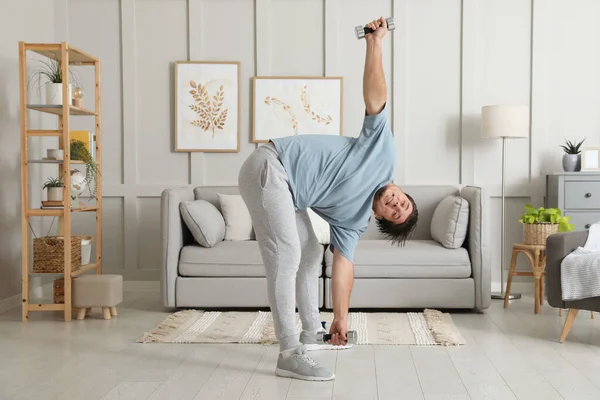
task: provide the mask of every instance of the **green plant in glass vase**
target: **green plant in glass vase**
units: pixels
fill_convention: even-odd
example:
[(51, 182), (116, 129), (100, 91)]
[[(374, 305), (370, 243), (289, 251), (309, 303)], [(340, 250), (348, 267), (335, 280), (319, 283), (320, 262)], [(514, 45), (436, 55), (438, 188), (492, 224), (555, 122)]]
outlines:
[(79, 140), (72, 140), (70, 144), (70, 156), (71, 160), (78, 160), (83, 161), (86, 167), (85, 178), (85, 183), (86, 183), (91, 196), (94, 197), (97, 189), (97, 176), (99, 172), (97, 164), (86, 147), (85, 143)]

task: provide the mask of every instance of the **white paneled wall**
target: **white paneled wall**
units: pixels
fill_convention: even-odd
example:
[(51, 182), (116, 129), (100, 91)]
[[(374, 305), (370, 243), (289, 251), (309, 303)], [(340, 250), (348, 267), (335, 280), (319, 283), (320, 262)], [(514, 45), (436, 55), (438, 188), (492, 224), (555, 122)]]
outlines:
[[(121, 272), (129, 279), (159, 279), (159, 195), (165, 187), (185, 185), (235, 185), (240, 166), (256, 145), (251, 142), (251, 78), (256, 75), (299, 76), (342, 76), (344, 80), (343, 134), (357, 137), (363, 119), (362, 84), (365, 44), (355, 39), (353, 27), (380, 16), (395, 16), (396, 30), (385, 39), (383, 59), (396, 146), (399, 157), (395, 180), (401, 184), (474, 184), (484, 186), (490, 198), (490, 231), (494, 283), (499, 280), (501, 142), (481, 139), (479, 117), (482, 105), (502, 103), (530, 104), (532, 108), (532, 137), (508, 142), (507, 185), (507, 244), (521, 239), (521, 226), (516, 221), (526, 201), (542, 205), (544, 188), (543, 173), (560, 170), (560, 145), (565, 138), (574, 140), (587, 136), (589, 145), (599, 144), (600, 116), (600, 5), (594, 0), (369, 0), (64, 0), (56, 3), (62, 11), (56, 18), (57, 37), (63, 32), (71, 43), (101, 57), (103, 77), (105, 210), (104, 215), (105, 270)], [(241, 152), (233, 154), (173, 153), (173, 62), (178, 60), (241, 61)]]
[(406, 75), (405, 88), (398, 88), (406, 97), (405, 111), (406, 125), (406, 139), (401, 154), (405, 159), (405, 182), (413, 184), (452, 184), (460, 181), (460, 122), (461, 98), (461, 0), (428, 0), (426, 1), (408, 1), (406, 20), (407, 44), (405, 53), (399, 56), (406, 59)]

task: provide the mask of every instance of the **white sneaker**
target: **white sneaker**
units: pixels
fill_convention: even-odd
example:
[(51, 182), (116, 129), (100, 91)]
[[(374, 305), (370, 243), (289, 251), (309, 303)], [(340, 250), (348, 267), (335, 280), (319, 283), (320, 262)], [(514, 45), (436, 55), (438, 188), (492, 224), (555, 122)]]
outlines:
[(277, 367), (275, 371), (276, 375), (283, 377), (287, 377), (311, 381), (327, 381), (335, 378), (335, 374), (327, 369), (318, 365), (318, 363), (306, 354), (306, 350), (305, 346), (301, 345), (293, 349), (280, 353), (277, 362)]
[(301, 331), (299, 341), (306, 346), (307, 351), (326, 350), (342, 350), (349, 349), (353, 346), (349, 342), (345, 345), (335, 345), (327, 343), (317, 342), (317, 333), (328, 333), (325, 329), (321, 328), (316, 332)]

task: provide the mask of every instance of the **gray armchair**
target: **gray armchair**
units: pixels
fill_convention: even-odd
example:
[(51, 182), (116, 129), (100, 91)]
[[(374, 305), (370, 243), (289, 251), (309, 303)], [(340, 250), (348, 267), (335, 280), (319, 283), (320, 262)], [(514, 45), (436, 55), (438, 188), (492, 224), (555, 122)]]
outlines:
[(564, 258), (579, 246), (583, 246), (587, 239), (588, 231), (579, 231), (577, 232), (564, 232), (554, 234), (548, 237), (547, 242), (546, 283), (547, 299), (549, 304), (553, 307), (563, 309), (568, 308), (569, 310), (559, 342), (563, 342), (566, 338), (576, 317), (579, 310), (600, 311), (600, 297), (591, 298), (574, 301), (562, 301), (561, 276), (561, 263)]

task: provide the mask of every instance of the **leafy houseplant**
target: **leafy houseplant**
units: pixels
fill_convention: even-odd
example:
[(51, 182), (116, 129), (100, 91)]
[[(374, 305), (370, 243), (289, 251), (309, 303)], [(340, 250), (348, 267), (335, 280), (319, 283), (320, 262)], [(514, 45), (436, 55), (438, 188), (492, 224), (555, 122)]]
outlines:
[(62, 181), (58, 178), (49, 178), (44, 184), (42, 189), (48, 189), (47, 198), (48, 201), (63, 201), (63, 189), (64, 185)]
[(71, 160), (79, 160), (84, 162), (86, 166), (85, 181), (88, 187), (91, 196), (95, 196), (96, 190), (97, 188), (96, 179), (98, 172), (98, 167), (95, 161), (83, 142), (79, 140), (72, 140), (70, 144), (70, 154)]
[(568, 232), (574, 230), (574, 225), (569, 222), (571, 217), (563, 216), (560, 208), (547, 208), (541, 207), (537, 208), (533, 208), (531, 204), (525, 204), (525, 212), (519, 217), (519, 222), (523, 224), (524, 230), (524, 244), (531, 244), (545, 245), (547, 237), (552, 234), (558, 232)]
[(565, 144), (559, 146), (565, 151), (562, 160), (563, 168), (565, 172), (576, 172), (581, 170), (581, 154), (580, 148), (585, 140), (585, 137), (582, 141), (576, 144), (573, 142), (565, 140)]
[[(42, 67), (41, 71), (37, 71), (38, 83), (41, 78), (46, 81), (45, 87), (46, 89), (46, 104), (51, 105), (63, 105), (62, 90), (62, 84), (63, 80), (62, 71), (62, 64), (60, 59), (56, 54), (55, 57), (49, 60), (40, 60)], [(72, 104), (72, 84), (69, 82), (68, 89), (68, 97), (69, 101), (68, 104)], [(70, 70), (69, 75), (69, 80), (76, 82), (75, 78), (72, 72)]]

